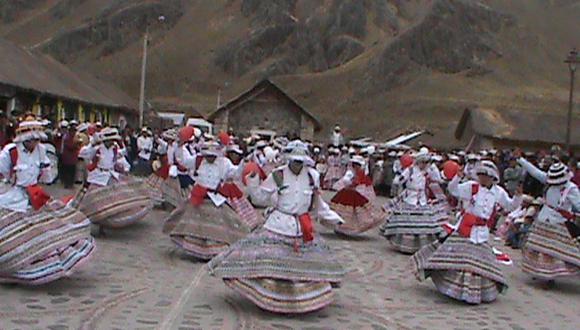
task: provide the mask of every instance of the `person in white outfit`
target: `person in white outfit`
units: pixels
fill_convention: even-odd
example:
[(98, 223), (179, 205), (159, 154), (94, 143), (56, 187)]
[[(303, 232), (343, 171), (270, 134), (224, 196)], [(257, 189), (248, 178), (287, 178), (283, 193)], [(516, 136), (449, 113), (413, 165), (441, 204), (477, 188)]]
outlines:
[(321, 238), (313, 232), (312, 216), (342, 224), (340, 216), (331, 210), (320, 195), (319, 174), (315, 169), (305, 165), (313, 162), (306, 147), (293, 142), (292, 150), (285, 155), (289, 163), (273, 171), (261, 185), (259, 179), (255, 174), (248, 178), (248, 189), (253, 196), (265, 203), (269, 202), (272, 207), (268, 214), (265, 225), (235, 244), (226, 251), (210, 261), (208, 266), (212, 275), (222, 278), (229, 287), (249, 298), (261, 308), (277, 313), (304, 313), (323, 308), (333, 301), (332, 290), (343, 278), (345, 273), (343, 267), (333, 259), (329, 249)]
[(451, 180), (448, 187), (449, 193), (464, 202), (464, 211), (460, 217), (457, 229), (444, 239), (438, 240), (418, 251), (413, 257), (414, 271), (419, 280), (431, 277), (439, 292), (452, 298), (472, 304), (477, 304), (494, 301), (500, 292), (507, 288), (507, 282), (501, 270), (497, 264), (496, 258), (491, 247), (488, 243), (489, 235), (489, 229), (488, 224), (500, 207), (509, 212), (518, 208), (522, 203), (521, 188), (512, 199), (504, 189), (498, 185), (499, 181), (499, 173), (494, 163), (490, 161), (482, 161), (475, 170), (478, 177), (477, 181), (469, 180), (461, 184), (461, 172)]
[(580, 273), (580, 246), (577, 239), (578, 235), (578, 228), (574, 222), (580, 212), (580, 193), (578, 187), (571, 181), (572, 175), (567, 166), (560, 162), (551, 165), (547, 173), (542, 171), (525, 159), (520, 157), (517, 162), (533, 177), (547, 186), (544, 195), (544, 203), (536, 219), (532, 225), (527, 239), (522, 248), (523, 255), (522, 270), (536, 278), (548, 281), (547, 285), (552, 286), (556, 278), (575, 275)]
[(141, 133), (137, 140), (138, 158), (137, 168), (136, 174), (140, 176), (146, 176), (150, 175), (152, 170), (151, 165), (152, 155), (154, 147), (154, 140), (151, 132), (145, 127), (141, 129)]

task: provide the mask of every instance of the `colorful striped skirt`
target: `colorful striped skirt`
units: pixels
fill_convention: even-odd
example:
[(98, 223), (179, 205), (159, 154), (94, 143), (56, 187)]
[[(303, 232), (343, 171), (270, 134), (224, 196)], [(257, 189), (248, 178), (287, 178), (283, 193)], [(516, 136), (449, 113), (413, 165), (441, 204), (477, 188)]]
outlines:
[(320, 237), (316, 236), (313, 242), (304, 243), (301, 237), (290, 237), (274, 233), (266, 229), (262, 228), (234, 244), (225, 252), (212, 259), (208, 265), (212, 275), (223, 279), (227, 285), (253, 302), (262, 309), (279, 313), (305, 313), (321, 309), (332, 303), (334, 296), (332, 288), (338, 286), (345, 274), (345, 270), (332, 256), (330, 249)]
[(160, 207), (165, 203), (175, 208), (177, 207), (188, 197), (191, 190), (190, 188), (182, 189), (179, 180), (176, 178), (172, 178), (164, 179), (153, 172), (145, 182), (149, 189), (150, 196), (155, 206)]
[(207, 200), (200, 206), (194, 206), (187, 200), (180, 206), (173, 211), (166, 220), (163, 229), (164, 233), (169, 234), (173, 242), (181, 249), (188, 254), (202, 260), (209, 260), (225, 250), (232, 244), (248, 235), (258, 225), (241, 218), (229, 205), (225, 204), (220, 207), (216, 207), (211, 201)]
[(552, 280), (558, 277), (580, 274), (580, 247), (578, 241), (573, 239), (564, 224), (554, 224), (536, 220), (532, 225), (526, 241), (522, 249), (523, 255), (522, 267), (523, 271), (543, 280)]
[(368, 198), (356, 190), (347, 188), (338, 192), (331, 201), (330, 205), (333, 210), (338, 213), (345, 222), (340, 225), (329, 224), (323, 221), (320, 222), (325, 226), (334, 229), (335, 232), (348, 236), (353, 236), (361, 234), (378, 226), (383, 222), (386, 215), (381, 208), (374, 204), (376, 197), (373, 199)]
[(392, 201), (388, 203), (386, 207), (388, 214), (386, 222), (380, 229), (382, 235), (389, 241), (391, 246), (396, 250), (403, 253), (411, 254), (417, 252), (420, 248), (433, 242), (444, 232), (442, 225), (449, 220), (449, 216), (444, 205), (438, 204), (419, 206), (410, 205), (405, 203)]
[(412, 258), (413, 269), (417, 278), (421, 281), (431, 277), (438, 291), (449, 297), (472, 304), (479, 304), (483, 302), (491, 302), (495, 300), (499, 293), (507, 289), (507, 283), (493, 253), (491, 246), (486, 243), (482, 244), (474, 244), (468, 239), (455, 233), (441, 243), (437, 240), (419, 250)]
[(95, 248), (95, 243), (90, 234), (90, 222), (85, 215), (71, 207), (66, 206), (59, 201), (52, 201), (40, 210), (22, 213), (5, 210), (0, 210), (0, 283), (17, 283), (31, 285), (39, 285), (51, 282), (61, 278), (70, 276), (84, 263), (88, 260)]
[(106, 186), (91, 185), (80, 202), (79, 209), (82, 212), (90, 219), (92, 223), (108, 228), (121, 228), (129, 226), (143, 219), (153, 209), (153, 203), (150, 197), (148, 186), (142, 181), (128, 176), (122, 176), (120, 181), (113, 180)]

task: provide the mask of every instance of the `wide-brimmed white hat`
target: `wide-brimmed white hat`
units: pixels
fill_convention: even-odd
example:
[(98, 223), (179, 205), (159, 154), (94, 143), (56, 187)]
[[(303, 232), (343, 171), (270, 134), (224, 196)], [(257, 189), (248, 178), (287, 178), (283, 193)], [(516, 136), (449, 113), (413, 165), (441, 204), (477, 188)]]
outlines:
[(177, 131), (173, 129), (169, 129), (169, 130), (164, 131), (161, 135), (162, 138), (166, 140), (174, 141), (178, 140), (178, 136)]
[(415, 160), (418, 162), (429, 162), (430, 158), (431, 158), (430, 155), (429, 151), (426, 149), (422, 148), (419, 152), (415, 154)]
[(99, 133), (101, 141), (118, 141), (122, 139), (117, 129), (116, 128), (106, 127)]
[(202, 145), (201, 154), (204, 156), (213, 156), (218, 157), (222, 155), (223, 151), (222, 146), (218, 143), (214, 141), (208, 141)]
[(300, 140), (295, 140), (288, 143), (284, 150), (285, 156), (287, 161), (300, 161), (312, 166), (315, 164), (309, 153), (308, 145)]
[(548, 171), (547, 175), (547, 179), (546, 183), (549, 185), (561, 185), (567, 182), (572, 179), (572, 174), (566, 165), (560, 162), (551, 165)]
[(231, 144), (226, 147), (226, 152), (230, 152), (235, 153), (239, 155), (243, 155), (244, 152), (242, 150), (239, 145), (235, 144)]
[(106, 127), (99, 134), (102, 142), (103, 141), (117, 141), (122, 140), (122, 138), (119, 134), (119, 133), (117, 129), (118, 128)]
[(352, 157), (351, 156), (350, 162), (356, 164), (360, 165), (361, 167), (365, 166), (366, 162), (364, 157), (356, 155)]
[(37, 139), (42, 140), (46, 140), (48, 135), (44, 132), (44, 128), (41, 122), (37, 120), (34, 116), (28, 116), (21, 122), (16, 129), (16, 136), (12, 142), (18, 143)]
[(77, 132), (84, 132), (88, 130), (89, 126), (89, 124), (87, 123), (84, 123), (80, 124), (77, 128)]
[(496, 165), (491, 161), (485, 160), (478, 165), (476, 169), (476, 174), (479, 175), (485, 175), (490, 177), (493, 178), (494, 182), (497, 183), (500, 181), (499, 176), (499, 172)]
[(469, 161), (475, 161), (479, 160), (479, 157), (475, 154), (471, 153), (467, 155), (466, 159)]

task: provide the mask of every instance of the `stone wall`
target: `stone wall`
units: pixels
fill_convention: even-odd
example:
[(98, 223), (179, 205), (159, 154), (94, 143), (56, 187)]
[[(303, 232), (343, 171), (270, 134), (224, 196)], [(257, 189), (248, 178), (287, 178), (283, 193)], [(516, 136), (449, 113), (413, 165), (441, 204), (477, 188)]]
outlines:
[(220, 112), (214, 119), (216, 132), (232, 127), (237, 134), (246, 135), (253, 129), (268, 129), (276, 131), (280, 135), (284, 135), (288, 134), (292, 135), (297, 134), (306, 139), (312, 139), (314, 131), (314, 125), (311, 119), (304, 115), (301, 109), (281, 95), (271, 90), (265, 90), (262, 93), (239, 105), (231, 107)]

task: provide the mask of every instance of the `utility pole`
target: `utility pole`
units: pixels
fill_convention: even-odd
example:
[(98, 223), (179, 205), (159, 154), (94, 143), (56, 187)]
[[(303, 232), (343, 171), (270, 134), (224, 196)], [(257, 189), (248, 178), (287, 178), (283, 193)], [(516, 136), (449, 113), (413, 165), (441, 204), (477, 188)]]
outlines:
[(142, 63), (141, 74), (140, 93), (139, 106), (139, 128), (143, 127), (144, 114), (145, 102), (145, 96), (146, 76), (147, 60), (147, 56), (149, 37), (149, 27), (147, 26), (144, 38), (143, 47)]
[(575, 73), (577, 68), (577, 64), (580, 63), (580, 58), (577, 50), (574, 47), (570, 52), (565, 62), (568, 64), (570, 72), (570, 84), (569, 105), (567, 117), (566, 143), (567, 152), (571, 152), (571, 144), (572, 122), (572, 116), (574, 105), (574, 95)]

